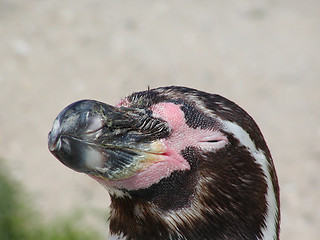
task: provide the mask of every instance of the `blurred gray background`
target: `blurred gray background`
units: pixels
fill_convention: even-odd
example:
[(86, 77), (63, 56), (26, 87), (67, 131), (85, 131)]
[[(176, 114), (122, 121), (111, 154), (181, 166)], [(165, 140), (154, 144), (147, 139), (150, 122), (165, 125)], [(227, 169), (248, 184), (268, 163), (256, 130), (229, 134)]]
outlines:
[(0, 0), (0, 157), (4, 158), (13, 176), (22, 182), (39, 210), (43, 212), (46, 220), (76, 209), (87, 209), (88, 224), (94, 224), (107, 237), (107, 217), (108, 194), (102, 187), (88, 177), (69, 170), (56, 160), (47, 149), (47, 135), (56, 116), (65, 106), (76, 100), (90, 98), (113, 104), (132, 92), (165, 85), (182, 85), (220, 94), (235, 101), (254, 117), (264, 134), (273, 155), (281, 187), (282, 215), (282, 240), (319, 239), (320, 233), (320, 93), (320, 0), (229, 0), (225, 1), (209, 0), (189, 1), (117, 0), (67, 0), (63, 1), (43, 0)]

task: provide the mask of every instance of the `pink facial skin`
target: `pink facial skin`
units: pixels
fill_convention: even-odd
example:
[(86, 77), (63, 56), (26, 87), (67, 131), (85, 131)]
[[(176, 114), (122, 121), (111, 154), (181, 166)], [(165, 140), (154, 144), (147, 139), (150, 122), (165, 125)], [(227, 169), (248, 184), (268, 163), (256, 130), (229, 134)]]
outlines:
[[(181, 151), (189, 147), (194, 147), (199, 148), (204, 151), (215, 151), (225, 146), (228, 142), (227, 138), (221, 132), (209, 129), (191, 128), (186, 124), (184, 112), (179, 108), (182, 106), (172, 103), (161, 103), (154, 105), (151, 109), (154, 117), (161, 119), (167, 122), (171, 129), (171, 133), (168, 138), (160, 140), (165, 147), (166, 150), (163, 154), (159, 155), (159, 160), (150, 166), (140, 171), (134, 176), (127, 179), (112, 181), (108, 181), (100, 179), (94, 178), (103, 185), (107, 187), (111, 187), (119, 189), (135, 190), (148, 188), (152, 185), (157, 183), (162, 179), (169, 176), (173, 171), (186, 171), (190, 170), (190, 164), (181, 156)], [(122, 100), (118, 105), (118, 107), (121, 103), (126, 105), (126, 101)]]

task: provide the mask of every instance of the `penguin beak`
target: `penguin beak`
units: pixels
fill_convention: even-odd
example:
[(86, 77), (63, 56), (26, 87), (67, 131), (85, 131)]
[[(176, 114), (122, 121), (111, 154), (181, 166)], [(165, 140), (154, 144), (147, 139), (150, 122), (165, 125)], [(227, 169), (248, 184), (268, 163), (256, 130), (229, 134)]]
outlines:
[(154, 163), (164, 159), (162, 155), (167, 151), (161, 139), (169, 136), (170, 130), (167, 123), (159, 119), (152, 117), (150, 112), (144, 109), (140, 109), (123, 107), (117, 108), (97, 101), (89, 100), (83, 100), (74, 103), (65, 108), (57, 117), (54, 122), (48, 137), (48, 147), (52, 154), (61, 162), (68, 167), (76, 171), (86, 173), (92, 176), (108, 180), (118, 180), (130, 178)]

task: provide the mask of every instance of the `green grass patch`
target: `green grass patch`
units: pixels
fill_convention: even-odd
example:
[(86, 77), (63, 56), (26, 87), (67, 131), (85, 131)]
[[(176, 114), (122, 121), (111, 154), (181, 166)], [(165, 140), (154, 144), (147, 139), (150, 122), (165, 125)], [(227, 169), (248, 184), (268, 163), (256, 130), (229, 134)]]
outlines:
[(58, 218), (48, 223), (44, 223), (41, 219), (41, 215), (34, 210), (19, 183), (11, 178), (6, 170), (2, 161), (0, 159), (0, 239), (3, 240), (81, 240), (97, 240), (102, 238), (95, 230), (89, 227), (85, 227), (81, 222), (82, 214), (80, 213), (71, 214), (62, 218)]

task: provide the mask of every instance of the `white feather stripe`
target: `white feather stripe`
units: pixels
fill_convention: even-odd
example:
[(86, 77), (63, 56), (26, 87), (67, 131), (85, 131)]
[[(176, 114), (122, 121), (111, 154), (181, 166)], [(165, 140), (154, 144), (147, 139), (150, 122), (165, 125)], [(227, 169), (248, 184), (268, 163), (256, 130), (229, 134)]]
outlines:
[(111, 235), (109, 238), (109, 240), (126, 240), (126, 237), (125, 237), (121, 235)]
[(269, 170), (269, 163), (264, 153), (261, 149), (258, 150), (247, 132), (241, 127), (233, 122), (220, 120), (224, 126), (224, 130), (234, 135), (234, 137), (238, 139), (240, 143), (248, 149), (258, 164), (260, 164), (263, 171), (266, 177), (266, 181), (268, 189), (267, 188), (266, 199), (268, 205), (265, 219), (265, 226), (262, 230), (262, 236), (261, 240), (269, 240), (276, 239), (276, 226), (278, 209), (275, 195), (271, 177)]

